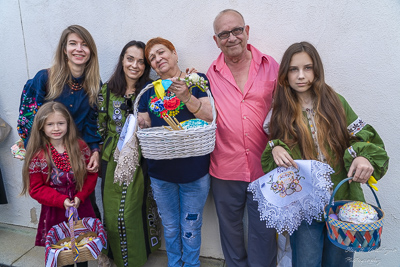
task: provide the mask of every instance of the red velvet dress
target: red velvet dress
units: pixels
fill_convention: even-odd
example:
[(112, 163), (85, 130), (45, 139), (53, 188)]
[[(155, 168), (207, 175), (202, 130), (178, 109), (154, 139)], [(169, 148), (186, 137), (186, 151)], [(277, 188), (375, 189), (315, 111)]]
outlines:
[[(52, 226), (67, 220), (65, 213), (64, 202), (67, 197), (73, 200), (76, 195), (81, 201), (78, 211), (79, 218), (88, 217), (96, 217), (93, 208), (89, 199), (85, 201), (94, 190), (97, 181), (98, 173), (88, 173), (81, 192), (76, 191), (73, 171), (65, 172), (56, 168), (53, 166), (51, 175), (49, 181), (46, 182), (48, 174), (48, 166), (46, 161), (44, 152), (42, 150), (33, 158), (29, 166), (30, 178), (30, 194), (32, 198), (36, 200), (41, 204), (41, 211), (35, 244), (37, 246), (45, 246), (45, 237)], [(79, 140), (80, 145), (83, 157), (88, 164), (90, 155), (90, 149), (83, 141)]]

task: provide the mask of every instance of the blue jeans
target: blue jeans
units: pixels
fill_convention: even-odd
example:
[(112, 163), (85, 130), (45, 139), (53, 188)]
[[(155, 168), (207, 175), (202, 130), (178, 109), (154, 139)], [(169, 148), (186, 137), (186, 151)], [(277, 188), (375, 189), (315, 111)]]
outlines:
[(159, 213), (164, 227), (164, 236), (168, 260), (168, 267), (182, 267), (182, 265), (189, 267), (200, 267), (200, 262), (199, 258), (200, 254), (202, 217), (203, 210), (208, 194), (210, 186), (210, 176), (208, 174), (197, 180), (189, 183), (174, 183), (168, 182), (151, 177), (151, 184), (155, 200), (157, 204)]
[(292, 266), (295, 267), (337, 267), (349, 267), (353, 266), (353, 262), (354, 252), (350, 252), (342, 249), (336, 246), (329, 240), (325, 222), (318, 222), (313, 219), (311, 226), (305, 221), (302, 222), (298, 229), (290, 236), (290, 240), (292, 251)]

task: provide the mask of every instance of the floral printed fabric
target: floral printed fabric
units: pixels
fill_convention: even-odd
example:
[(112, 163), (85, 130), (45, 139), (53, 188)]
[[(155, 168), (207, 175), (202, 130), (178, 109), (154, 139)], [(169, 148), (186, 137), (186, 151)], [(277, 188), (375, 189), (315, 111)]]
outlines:
[(249, 184), (248, 191), (252, 192), (254, 200), (258, 202), (258, 208), (261, 220), (266, 220), (266, 228), (275, 228), (279, 234), (286, 231), (291, 235), (296, 230), (303, 220), (306, 220), (310, 225), (313, 219), (320, 219), (325, 205), (329, 202), (330, 196), (330, 190), (333, 185), (331, 181), (330, 176), (334, 171), (329, 165), (315, 160), (295, 160), (300, 169), (278, 167), (255, 181)]
[(164, 97), (163, 99), (159, 98), (155, 95), (151, 96), (150, 98), (149, 105), (150, 111), (156, 115), (161, 118), (166, 115), (172, 116), (176, 116), (180, 112), (178, 111), (183, 109), (184, 103), (180, 101), (180, 100), (175, 94), (168, 91)]
[(36, 114), (38, 110), (43, 103), (39, 99), (38, 103), (37, 100), (34, 96), (30, 94), (29, 88), (31, 88), (33, 81), (31, 78), (27, 82), (23, 90), (21, 97), (20, 109), (18, 118), (17, 127), (18, 133), (24, 141), (28, 136), (32, 127), (33, 121)]

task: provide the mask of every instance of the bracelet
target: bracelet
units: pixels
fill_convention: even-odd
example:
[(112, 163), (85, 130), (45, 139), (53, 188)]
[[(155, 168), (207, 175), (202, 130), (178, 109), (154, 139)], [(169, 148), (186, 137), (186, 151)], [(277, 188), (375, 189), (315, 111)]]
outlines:
[(190, 93), (189, 98), (185, 101), (181, 101), (185, 104), (188, 103), (191, 99), (192, 94)]
[(202, 106), (202, 102), (200, 100), (200, 104), (198, 108), (195, 112), (192, 112), (193, 115), (197, 114), (200, 110)]

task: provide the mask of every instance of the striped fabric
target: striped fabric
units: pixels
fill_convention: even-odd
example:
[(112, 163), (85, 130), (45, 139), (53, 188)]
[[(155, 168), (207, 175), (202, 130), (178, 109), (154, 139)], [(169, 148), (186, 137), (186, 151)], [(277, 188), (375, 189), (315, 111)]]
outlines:
[[(73, 231), (76, 239), (80, 234), (88, 232), (93, 232), (97, 233), (97, 238), (84, 246), (84, 247), (88, 248), (95, 260), (101, 252), (102, 248), (106, 246), (106, 233), (100, 220), (96, 218), (83, 218), (82, 221), (84, 228), (77, 228)], [(69, 248), (54, 249), (50, 246), (57, 243), (60, 240), (70, 236), (69, 228), (67, 221), (59, 224), (52, 227), (47, 234), (45, 243), (46, 247), (45, 258), (45, 267), (57, 267), (57, 258), (60, 252)]]

